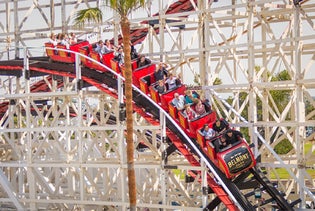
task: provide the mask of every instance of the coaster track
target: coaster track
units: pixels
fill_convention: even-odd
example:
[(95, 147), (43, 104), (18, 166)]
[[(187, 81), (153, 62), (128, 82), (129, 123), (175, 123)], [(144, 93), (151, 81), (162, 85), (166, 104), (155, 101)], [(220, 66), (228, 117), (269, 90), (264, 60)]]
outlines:
[[(193, 166), (200, 166), (200, 161), (205, 160), (208, 169), (207, 178), (207, 185), (217, 196), (224, 205), (230, 210), (255, 210), (255, 205), (251, 204), (249, 200), (244, 195), (233, 182), (233, 180), (229, 180), (225, 176), (204, 153), (194, 141), (188, 137), (182, 129), (170, 118), (166, 118), (166, 128), (167, 140), (170, 144), (168, 150), (175, 147), (187, 160)], [(48, 75), (47, 81), (54, 77), (63, 77), (72, 79), (76, 78), (75, 68), (71, 64), (53, 63), (49, 62), (48, 57), (46, 60), (34, 58), (30, 58), (30, 64), (27, 71), (29, 76)], [(113, 97), (118, 98), (117, 91), (118, 77), (109, 72), (100, 72), (87, 68), (81, 68), (81, 79), (83, 83), (83, 87), (92, 86)], [(133, 89), (134, 110), (149, 122), (156, 125), (160, 123), (155, 121), (160, 118), (160, 113), (163, 109), (143, 94), (140, 90)], [(24, 60), (13, 60), (9, 61), (4, 61), (0, 62), (0, 73), (13, 76), (21, 77), (24, 65)], [(267, 192), (277, 196), (275, 200), (278, 206), (283, 210), (293, 210), (291, 206), (279, 192), (274, 187), (262, 184), (263, 179), (259, 179), (259, 174), (255, 174), (255, 179), (266, 188)], [(40, 81), (33, 84), (31, 90), (35, 93), (41, 91), (46, 91), (47, 87)], [(190, 175), (195, 178), (198, 178), (199, 171), (190, 171)], [(4, 112), (7, 104), (3, 104), (1, 111)], [(257, 172), (253, 168), (252, 172)], [(1, 116), (5, 116), (2, 112)]]

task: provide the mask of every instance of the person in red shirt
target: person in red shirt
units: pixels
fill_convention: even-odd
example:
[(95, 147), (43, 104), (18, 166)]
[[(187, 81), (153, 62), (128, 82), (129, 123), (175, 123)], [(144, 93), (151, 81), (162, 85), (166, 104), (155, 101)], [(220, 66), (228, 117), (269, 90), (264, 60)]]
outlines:
[(185, 105), (185, 109), (183, 113), (188, 120), (190, 120), (196, 118), (197, 116), (196, 112), (189, 106), (191, 105)]

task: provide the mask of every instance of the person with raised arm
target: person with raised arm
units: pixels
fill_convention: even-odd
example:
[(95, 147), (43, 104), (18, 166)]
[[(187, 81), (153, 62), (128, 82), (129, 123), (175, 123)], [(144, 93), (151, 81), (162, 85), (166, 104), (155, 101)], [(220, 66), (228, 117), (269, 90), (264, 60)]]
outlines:
[(154, 73), (154, 77), (155, 81), (163, 80), (164, 81), (167, 75), (167, 72), (166, 67), (164, 63), (160, 62), (157, 66), (157, 67)]

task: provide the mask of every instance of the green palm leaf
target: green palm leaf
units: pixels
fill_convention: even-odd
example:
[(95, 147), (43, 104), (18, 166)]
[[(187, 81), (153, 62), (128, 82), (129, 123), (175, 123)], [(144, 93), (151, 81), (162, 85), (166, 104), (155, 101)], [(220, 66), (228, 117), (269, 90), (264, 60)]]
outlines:
[(98, 8), (87, 8), (89, 9), (84, 9), (77, 12), (75, 17), (74, 20), (74, 24), (80, 28), (81, 28), (87, 23), (100, 23), (102, 22), (102, 18), (103, 16), (102, 11)]

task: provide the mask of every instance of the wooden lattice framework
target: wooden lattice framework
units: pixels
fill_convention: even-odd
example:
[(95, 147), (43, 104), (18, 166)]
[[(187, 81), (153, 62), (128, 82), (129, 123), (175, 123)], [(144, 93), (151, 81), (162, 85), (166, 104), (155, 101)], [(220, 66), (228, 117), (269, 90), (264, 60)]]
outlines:
[[(163, 60), (171, 65), (172, 71), (181, 76), (185, 83), (199, 86), (203, 91), (205, 96), (212, 99), (214, 107), (236, 127), (248, 127), (250, 138), (258, 146), (258, 141), (263, 143), (261, 148), (256, 148), (255, 154), (262, 157), (261, 167), (265, 167), (273, 173), (270, 177), (277, 180), (280, 188), (291, 198), (300, 197), (303, 201), (302, 206), (308, 201), (314, 198), (310, 192), (314, 187), (313, 177), (314, 149), (314, 133), (306, 137), (305, 126), (315, 126), (314, 111), (305, 111), (306, 105), (314, 105), (315, 80), (313, 72), (315, 55), (313, 50), (315, 37), (314, 14), (315, 5), (310, 1), (295, 2), (286, 0), (272, 1), (267, 0), (257, 1), (232, 1), (207, 2), (199, 0), (194, 11), (164, 15), (167, 7), (175, 1), (149, 1), (146, 9), (135, 11), (131, 18), (133, 28), (148, 28), (147, 38), (136, 48), (141, 52), (146, 54), (153, 60)], [(40, 189), (48, 189), (47, 193), (56, 194), (61, 193), (52, 188), (45, 178), (63, 179), (67, 177), (65, 184), (58, 184), (59, 190), (70, 195), (76, 190), (74, 182), (76, 177), (81, 180), (92, 181), (100, 176), (92, 170), (84, 172), (79, 167), (67, 165), (67, 159), (85, 159), (83, 151), (82, 156), (72, 157), (72, 150), (77, 148), (71, 142), (72, 137), (89, 137), (96, 154), (108, 153), (100, 150), (96, 153), (98, 141), (93, 136), (104, 138), (110, 147), (106, 148), (110, 152), (115, 142), (112, 137), (123, 137), (122, 131), (107, 125), (105, 131), (94, 130), (87, 132), (83, 125), (79, 133), (70, 128), (63, 132), (54, 134), (53, 130), (58, 130), (72, 124), (69, 110), (83, 105), (88, 105), (88, 98), (94, 95), (107, 102), (98, 103), (96, 110), (100, 110), (105, 106), (113, 109), (113, 113), (117, 114), (118, 105), (113, 105), (111, 98), (101, 93), (84, 92), (80, 93), (74, 91), (71, 95), (65, 90), (58, 89), (57, 94), (49, 97), (61, 99), (52, 104), (51, 111), (57, 114), (55, 120), (48, 120), (39, 110), (34, 118), (28, 113), (26, 119), (19, 118), (21, 108), (36, 104), (33, 99), (18, 95), (25, 92), (30, 85), (18, 78), (3, 77), (1, 84), (1, 99), (16, 103), (10, 105), (7, 116), (17, 116), (18, 122), (13, 118), (5, 124), (6, 130), (1, 131), (3, 162), (1, 176), (6, 179), (2, 184), (3, 201), (10, 200), (16, 207), (20, 204), (8, 190), (16, 188), (26, 189), (33, 185), (32, 191), (36, 191), (35, 185)], [(0, 1), (0, 48), (2, 60), (17, 57), (23, 57), (22, 47), (38, 45), (46, 40), (50, 32), (71, 31), (82, 32), (73, 28), (71, 20), (74, 12), (82, 8), (97, 6), (103, 7), (101, 1), (49, 1), (51, 2), (29, 1)], [(89, 25), (84, 31), (95, 32), (98, 38), (119, 37), (118, 18), (108, 9), (104, 9), (106, 13), (103, 26)], [(157, 161), (159, 147), (155, 146), (143, 157), (153, 163), (149, 168), (147, 163), (138, 166), (148, 172), (143, 179), (154, 189), (154, 181), (159, 181), (157, 172), (163, 171)], [(116, 175), (105, 185), (110, 185), (111, 191), (115, 191), (118, 185), (117, 178), (124, 178), (123, 172), (119, 172), (118, 163), (108, 157), (108, 167), (103, 174)], [(275, 90), (287, 90), (292, 96), (280, 111), (270, 93)], [(273, 147), (284, 139), (288, 139), (294, 148), (287, 154), (282, 157), (274, 153)], [(33, 140), (36, 146), (36, 139), (43, 139), (45, 144), (34, 147), (41, 150), (33, 156), (22, 147), (26, 140)], [(287, 70), (292, 79), (279, 82), (271, 81), (270, 74), (275, 74), (283, 70)], [(149, 127), (153, 132), (158, 129), (153, 126), (148, 126), (146, 121), (138, 120), (139, 130), (134, 136), (140, 138)], [(60, 160), (63, 168), (55, 168), (47, 164), (57, 152), (65, 157)], [(172, 184), (184, 188), (183, 193), (201, 190), (191, 185), (191, 189), (180, 183), (175, 174), (167, 173), (174, 179)], [(21, 201), (32, 209), (48, 205), (34, 199)], [(58, 142), (66, 144), (66, 149), (47, 143), (53, 135), (57, 137)], [(38, 127), (43, 124), (51, 125), (51, 130), (29, 132), (34, 126)], [(156, 21), (160, 34), (156, 33), (152, 25), (140, 23), (148, 19)], [(31, 166), (35, 169), (31, 173), (18, 164), (18, 159), (26, 159), (25, 166)], [(281, 179), (277, 168), (287, 169), (290, 178)], [(221, 96), (232, 96), (233, 100), (230, 106), (221, 101)], [(27, 130), (23, 132), (14, 130), (14, 124), (26, 125)], [(239, 114), (249, 107), (248, 119), (244, 120)], [(71, 205), (80, 204), (88, 206), (86, 202), (79, 197)], [(262, 105), (262, 114), (258, 117), (257, 102), (258, 98)], [(114, 206), (127, 207), (126, 196), (121, 199), (122, 202)], [(56, 199), (52, 196), (52, 207), (66, 199)], [(174, 156), (174, 164), (183, 163), (181, 156)], [(212, 86), (216, 78), (222, 79), (222, 85)], [(94, 110), (87, 106), (85, 111), (93, 116)], [(67, 122), (59, 114), (68, 111)], [(99, 163), (90, 163), (85, 168), (94, 168)], [(31, 55), (42, 55), (42, 51), (33, 51)], [(243, 102), (238, 101), (245, 91), (246, 96)], [(186, 171), (192, 167), (182, 165), (181, 170)], [(143, 190), (143, 202), (147, 201), (145, 193), (149, 190)], [(65, 79), (66, 87), (71, 87), (71, 82)], [(25, 180), (34, 176), (38, 182)], [(90, 186), (89, 192), (100, 191)], [(45, 98), (47, 94), (39, 95), (39, 99)], [(177, 22), (168, 22), (167, 19), (175, 19)], [(11, 154), (6, 148), (9, 143)], [(152, 18), (157, 11), (160, 15)], [(142, 207), (151, 207), (148, 203)], [(86, 120), (81, 118), (81, 125)], [(257, 133), (263, 130), (264, 134)], [(34, 24), (35, 19), (39, 24)]]

